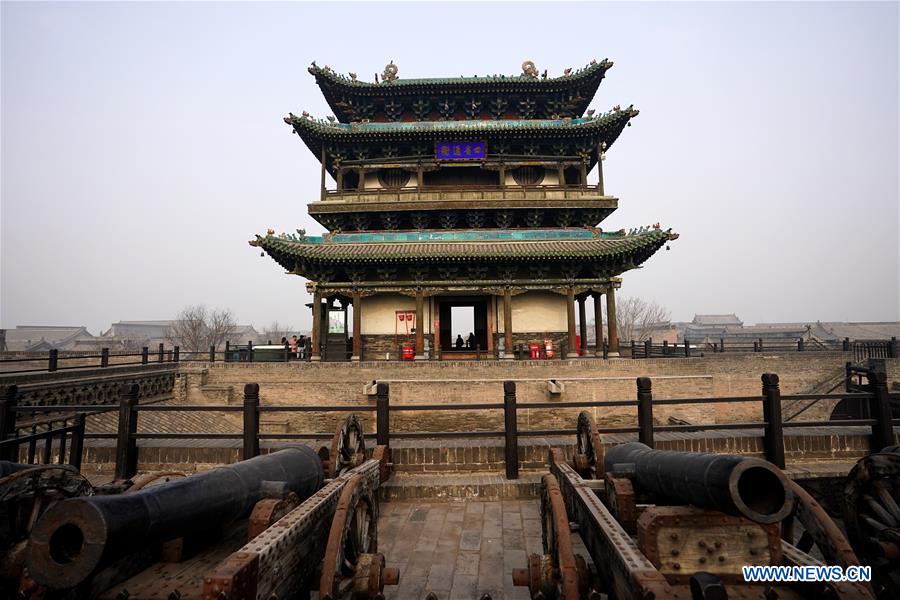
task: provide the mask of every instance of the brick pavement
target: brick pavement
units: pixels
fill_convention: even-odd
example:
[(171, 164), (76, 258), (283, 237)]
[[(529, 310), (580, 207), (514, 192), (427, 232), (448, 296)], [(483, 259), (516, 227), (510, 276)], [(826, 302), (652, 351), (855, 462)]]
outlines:
[(432, 591), (439, 600), (473, 600), (488, 592), (494, 600), (526, 600), (529, 596), (526, 589), (513, 587), (511, 574), (512, 568), (525, 567), (528, 553), (542, 553), (541, 526), (538, 500), (500, 500), (493, 501), (439, 502), (384, 502), (379, 504), (379, 551), (385, 554), (387, 565), (400, 568), (401, 577), (399, 586), (384, 588), (387, 600), (420, 600)]

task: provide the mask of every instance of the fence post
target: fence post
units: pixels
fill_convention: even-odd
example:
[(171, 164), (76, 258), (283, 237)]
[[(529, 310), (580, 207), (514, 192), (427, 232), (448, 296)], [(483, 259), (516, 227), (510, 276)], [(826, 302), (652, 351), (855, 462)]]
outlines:
[(180, 359), (180, 350), (179, 346), (174, 346), (173, 351), (173, 362), (178, 363)]
[(380, 382), (376, 384), (376, 444), (388, 446), (390, 434), (389, 427), (390, 408), (389, 407), (389, 384)]
[(652, 341), (651, 339), (647, 339), (644, 343), (644, 358), (648, 359), (651, 358), (652, 347)]
[(667, 356), (669, 353), (668, 341), (664, 339), (663, 344), (663, 356)]
[(604, 342), (603, 345), (603, 359), (608, 359), (609, 349), (609, 347), (608, 342)]
[(516, 383), (512, 381), (505, 381), (503, 386), (504, 392), (504, 422), (505, 444), (505, 457), (506, 479), (518, 479), (518, 452), (517, 429)]
[[(0, 398), (0, 441), (15, 438), (15, 432), (17, 397), (18, 389), (16, 385), (9, 385)], [(0, 448), (0, 460), (5, 460), (13, 462), (19, 462), (18, 457), (18, 446), (12, 445), (10, 447)]]
[(897, 340), (896, 336), (892, 336), (889, 343), (888, 350), (888, 358), (898, 358), (898, 351)]
[(759, 352), (763, 352), (763, 339), (761, 338), (758, 339), (759, 345)]
[(249, 383), (244, 385), (243, 418), (243, 450), (242, 459), (246, 460), (260, 455), (259, 432), (259, 385), (255, 383)]
[(211, 345), (209, 349), (209, 362), (213, 363), (214, 361), (215, 363), (215, 349), (216, 349), (215, 345)]
[(632, 359), (636, 359), (637, 358), (636, 353), (636, 342), (633, 340), (631, 340), (631, 353)]
[(101, 358), (100, 367), (103, 368), (108, 367), (109, 361), (109, 348), (101, 348)]
[(252, 340), (248, 340), (248, 362), (253, 362), (253, 353), (254, 353)]
[(85, 414), (81, 413), (76, 418), (76, 429), (72, 432), (71, 443), (69, 450), (69, 464), (79, 470), (82, 462), (83, 445), (85, 430)]
[(724, 353), (725, 351), (725, 349), (724, 338), (720, 338), (719, 347), (719, 352)]
[(803, 352), (804, 350), (804, 342), (803, 338), (799, 338), (798, 340), (797, 347), (799, 352)]
[(652, 449), (654, 446), (654, 438), (652, 408), (652, 385), (650, 377), (639, 377), (637, 380), (637, 400), (638, 404), (637, 409), (638, 413), (639, 441)]
[(689, 341), (686, 337), (684, 340), (684, 356), (688, 358), (691, 356), (690, 347), (690, 343)]
[(137, 443), (134, 436), (137, 431), (137, 422), (138, 416), (136, 408), (138, 401), (140, 387), (137, 383), (121, 385), (120, 390), (116, 456), (115, 478), (122, 480), (132, 478), (137, 473)]
[(755, 353), (759, 352), (758, 343), (759, 342), (755, 341), (753, 343), (753, 352)]
[(149, 363), (149, 348), (145, 346), (146, 347), (142, 347), (141, 362), (141, 363), (145, 365)]
[(159, 342), (158, 347), (158, 362), (161, 362), (160, 363), (164, 361), (164, 344)]
[(230, 342), (226, 340), (223, 358), (223, 362), (228, 362), (229, 358)]
[(886, 447), (894, 445), (894, 439), (892, 421), (892, 412), (887, 384), (887, 377), (885, 372), (880, 370), (876, 371), (871, 370), (867, 375), (870, 390), (873, 395), (870, 407), (870, 415), (875, 422), (872, 426), (871, 448), (873, 452), (877, 452)]
[(782, 410), (778, 374), (766, 373), (762, 375), (763, 410), (764, 424), (764, 455), (767, 460), (781, 469), (785, 469), (784, 440), (783, 433)]
[(842, 342), (842, 351), (846, 351), (845, 352), (850, 350), (850, 344), (849, 337), (845, 337), (843, 341)]
[(57, 371), (58, 365), (58, 350), (56, 349), (49, 350), (48, 365), (48, 371), (51, 372)]

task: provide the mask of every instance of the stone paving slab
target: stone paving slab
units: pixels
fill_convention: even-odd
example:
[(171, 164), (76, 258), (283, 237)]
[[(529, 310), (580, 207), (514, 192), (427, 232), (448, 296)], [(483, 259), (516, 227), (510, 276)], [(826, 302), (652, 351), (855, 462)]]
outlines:
[(520, 473), (519, 480), (509, 480), (501, 473), (480, 473), (435, 475), (394, 473), (390, 479), (379, 487), (378, 494), (380, 500), (411, 500), (420, 499), (433, 502), (444, 501), (531, 498), (538, 497), (541, 476), (547, 471)]
[(476, 501), (471, 500), (458, 502), (382, 502), (379, 506), (379, 551), (385, 554), (387, 565), (401, 569), (399, 586), (385, 588), (386, 600), (421, 600), (432, 591), (439, 600), (476, 600), (484, 593), (490, 594), (493, 600), (528, 600), (528, 589), (512, 586), (511, 569), (525, 566), (527, 553), (542, 552), (541, 529), (538, 500), (514, 500)]

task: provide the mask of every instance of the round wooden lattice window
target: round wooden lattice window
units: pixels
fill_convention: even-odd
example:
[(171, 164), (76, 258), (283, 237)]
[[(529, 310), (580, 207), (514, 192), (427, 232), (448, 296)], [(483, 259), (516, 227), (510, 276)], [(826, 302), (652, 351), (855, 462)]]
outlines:
[(378, 179), (381, 186), (387, 189), (400, 189), (407, 185), (411, 177), (410, 173), (402, 169), (380, 169), (378, 172)]
[(544, 178), (544, 167), (539, 167), (527, 166), (525, 167), (520, 167), (512, 170), (512, 174), (515, 181), (518, 185), (528, 186), (540, 184)]

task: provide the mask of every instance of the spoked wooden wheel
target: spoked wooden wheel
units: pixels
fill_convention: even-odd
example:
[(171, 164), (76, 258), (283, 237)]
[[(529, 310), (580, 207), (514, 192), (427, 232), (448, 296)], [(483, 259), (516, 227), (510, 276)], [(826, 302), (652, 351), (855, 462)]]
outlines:
[(850, 543), (862, 563), (873, 567), (873, 580), (884, 598), (900, 598), (900, 447), (890, 447), (860, 460), (850, 472), (845, 488), (845, 525)]
[(589, 479), (597, 478), (604, 470), (604, 453), (602, 443), (593, 417), (588, 412), (582, 412), (578, 415), (576, 445), (574, 459), (575, 470), (584, 478)]
[(586, 596), (588, 590), (589, 576), (587, 567), (583, 557), (574, 553), (568, 518), (563, 497), (559, 487), (557, 478), (550, 473), (542, 477), (541, 504), (543, 555), (531, 554), (528, 559), (528, 569), (513, 569), (513, 580), (515, 585), (528, 587), (532, 599), (549, 600), (576, 600)]
[(350, 414), (337, 428), (332, 443), (329, 459), (329, 475), (332, 479), (345, 471), (361, 464), (365, 461), (365, 443), (361, 425), (358, 418), (355, 414)]
[(377, 553), (377, 507), (372, 490), (365, 476), (356, 473), (347, 483), (342, 492), (333, 518), (323, 562), (320, 584), (319, 599), (350, 598), (356, 600), (381, 598), (384, 585), (395, 585), (399, 580), (399, 570), (386, 568), (383, 555)]
[[(802, 552), (816, 556), (812, 551), (814, 546), (822, 556), (824, 564), (840, 566), (845, 569), (850, 566), (859, 565), (860, 562), (845, 536), (825, 510), (808, 492), (793, 480), (788, 480), (789, 488), (794, 494), (794, 509), (783, 523), (782, 530), (783, 538)], [(851, 582), (830, 582), (825, 585), (831, 589), (836, 598), (872, 598), (872, 591), (868, 584)], [(794, 538), (795, 519), (802, 527), (803, 533), (795, 543)]]

